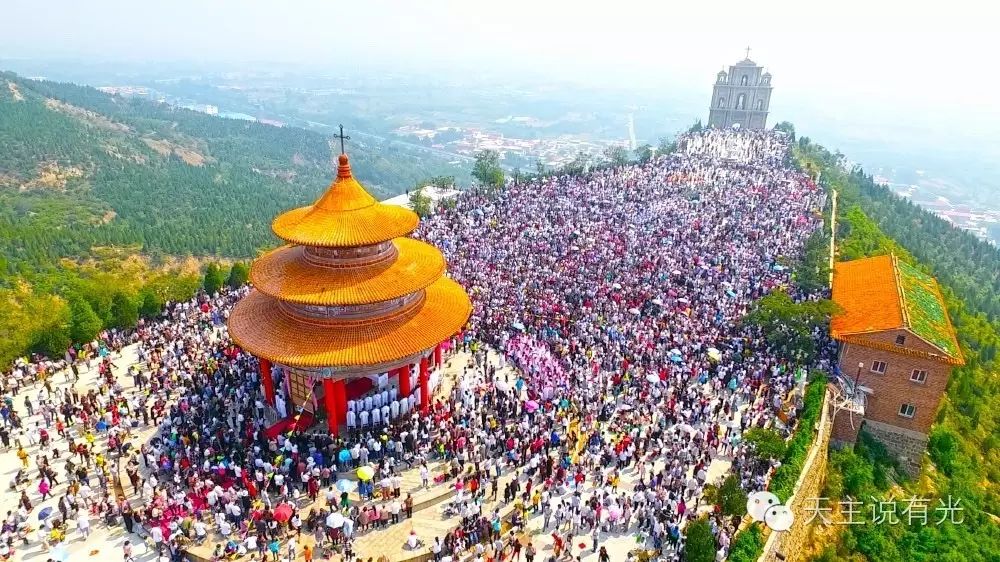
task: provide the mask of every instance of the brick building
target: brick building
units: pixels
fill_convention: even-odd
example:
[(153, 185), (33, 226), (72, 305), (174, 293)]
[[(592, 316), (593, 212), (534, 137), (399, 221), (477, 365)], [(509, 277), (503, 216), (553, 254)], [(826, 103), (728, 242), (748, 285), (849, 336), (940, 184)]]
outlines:
[(937, 283), (933, 278), (890, 255), (837, 263), (834, 268), (832, 297), (841, 309), (831, 321), (831, 336), (840, 342), (839, 363), (842, 379), (850, 393), (855, 387), (862, 390), (857, 393), (859, 408), (851, 408), (839, 413), (834, 422), (833, 440), (852, 443), (861, 427), (884, 444), (899, 460), (904, 469), (912, 473), (918, 472), (929, 432), (953, 367), (965, 363)]

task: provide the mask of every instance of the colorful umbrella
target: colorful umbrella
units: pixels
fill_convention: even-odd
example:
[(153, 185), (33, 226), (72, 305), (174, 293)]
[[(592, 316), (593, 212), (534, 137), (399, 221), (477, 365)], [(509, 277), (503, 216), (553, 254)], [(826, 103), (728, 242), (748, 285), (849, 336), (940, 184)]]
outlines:
[(357, 489), (358, 485), (355, 481), (346, 479), (340, 479), (336, 484), (337, 489), (342, 492), (346, 492), (349, 493)]
[(338, 459), (343, 463), (350, 461), (351, 457), (351, 452), (346, 449), (342, 449), (338, 455)]
[(367, 481), (372, 479), (375, 473), (374, 468), (368, 465), (357, 468), (356, 474), (358, 478), (364, 481)]
[(274, 519), (280, 522), (287, 522), (291, 517), (292, 513), (292, 509), (291, 505), (287, 504), (282, 504), (275, 508), (273, 513)]

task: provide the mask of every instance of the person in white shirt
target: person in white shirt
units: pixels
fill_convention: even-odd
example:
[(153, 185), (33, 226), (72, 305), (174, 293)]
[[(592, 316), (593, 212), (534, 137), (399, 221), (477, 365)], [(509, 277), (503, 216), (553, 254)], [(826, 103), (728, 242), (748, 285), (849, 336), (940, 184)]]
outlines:
[(381, 417), (384, 423), (388, 425), (390, 421), (390, 407), (386, 404), (381, 407)]
[(399, 417), (400, 413), (400, 400), (392, 400), (390, 407), (391, 419), (395, 420)]
[(420, 541), (415, 532), (411, 530), (407, 538), (407, 547), (411, 550), (415, 550), (418, 546)]
[(352, 429), (356, 427), (357, 423), (356, 415), (354, 410), (349, 410), (346, 415), (347, 427)]
[(381, 410), (378, 408), (372, 408), (371, 415), (372, 425), (377, 427), (381, 425)]
[(369, 420), (369, 412), (366, 410), (362, 410), (359, 415), (361, 428), (368, 426)]

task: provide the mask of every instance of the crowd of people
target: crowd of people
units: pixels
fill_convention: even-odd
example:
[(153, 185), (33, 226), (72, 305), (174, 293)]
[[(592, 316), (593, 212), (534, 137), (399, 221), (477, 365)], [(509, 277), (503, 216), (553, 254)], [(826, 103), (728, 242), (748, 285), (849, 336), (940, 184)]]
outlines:
[[(740, 436), (749, 427), (790, 427), (796, 410), (787, 406), (798, 368), (773, 349), (759, 330), (739, 322), (756, 299), (791, 282), (782, 260), (798, 256), (805, 237), (817, 227), (822, 194), (809, 179), (787, 166), (787, 139), (772, 132), (710, 130), (681, 136), (678, 152), (640, 164), (604, 169), (577, 176), (548, 176), (494, 190), (472, 189), (425, 221), (417, 234), (445, 251), (451, 275), (470, 292), (475, 307), (466, 332), (453, 345), (473, 358), (449, 391), (435, 399), (430, 415), (417, 415), (411, 402), (388, 423), (353, 425), (338, 438), (319, 430), (295, 430), (269, 438), (257, 360), (231, 343), (224, 326), (229, 309), (250, 289), (245, 287), (169, 305), (164, 314), (127, 332), (105, 331), (97, 341), (71, 349), (61, 361), (20, 362), (0, 381), (4, 395), (0, 441), (18, 455), (23, 469), (10, 484), (20, 498), (3, 526), (3, 542), (10, 547), (36, 530), (39, 541), (54, 549), (76, 532), (88, 537), (93, 519), (124, 527), (133, 539), (122, 547), (127, 560), (138, 540), (176, 561), (193, 545), (214, 541), (216, 558), (312, 558), (314, 547), (353, 558), (353, 538), (412, 517), (412, 490), (400, 490), (400, 470), (419, 471), (424, 487), (447, 485), (456, 490), (443, 515), (456, 518), (455, 530), (442, 537), (411, 537), (405, 548), (429, 548), (437, 561), (472, 552), (478, 561), (503, 550), (533, 559), (541, 544), (505, 532), (540, 525), (551, 537), (553, 559), (582, 556), (578, 535), (589, 535), (585, 549), (607, 559), (602, 542), (613, 535), (639, 534), (638, 544), (677, 560), (683, 548), (685, 522), (697, 514), (709, 473), (729, 462), (747, 491), (764, 488), (770, 467), (751, 460)], [(397, 397), (382, 384), (356, 403), (353, 412), (384, 411)], [(354, 471), (369, 464), (374, 472), (359, 501), (350, 501)], [(711, 514), (721, 556), (734, 532), (733, 522)], [(98, 386), (85, 388), (75, 383), (96, 370)], [(134, 345), (135, 363), (119, 366), (129, 345)], [(58, 498), (44, 518), (34, 506)]]

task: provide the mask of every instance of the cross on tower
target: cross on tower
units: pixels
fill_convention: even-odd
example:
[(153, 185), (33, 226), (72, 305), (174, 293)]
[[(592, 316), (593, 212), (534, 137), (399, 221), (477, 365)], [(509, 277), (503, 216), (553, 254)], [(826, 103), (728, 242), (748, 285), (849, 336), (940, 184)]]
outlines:
[(344, 141), (352, 138), (349, 136), (344, 136), (344, 128), (342, 124), (339, 127), (339, 134), (333, 135), (335, 139), (336, 138), (340, 138), (341, 149), (341, 153), (345, 155), (345, 148)]
[(746, 49), (746, 59), (749, 60), (750, 50), (751, 50), (749, 46)]

